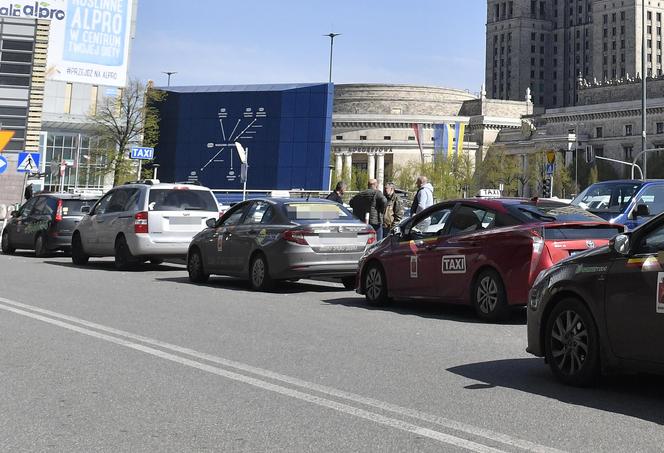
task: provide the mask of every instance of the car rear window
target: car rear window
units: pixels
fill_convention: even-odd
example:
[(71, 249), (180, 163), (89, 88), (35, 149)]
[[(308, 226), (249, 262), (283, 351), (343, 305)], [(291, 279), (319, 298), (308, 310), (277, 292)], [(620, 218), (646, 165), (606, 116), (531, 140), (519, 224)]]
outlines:
[(289, 220), (345, 220), (353, 218), (351, 213), (340, 205), (329, 203), (304, 203), (289, 203), (285, 205), (286, 214)]
[(607, 225), (608, 226), (596, 228), (597, 227), (583, 228), (576, 227), (550, 228), (544, 230), (544, 236), (546, 240), (568, 240), (591, 239), (610, 239), (623, 232), (623, 227), (616, 225)]
[(82, 208), (86, 206), (90, 208), (96, 203), (97, 199), (93, 199), (89, 200), (63, 200), (62, 205), (62, 215), (67, 216), (75, 216), (84, 215)]
[(604, 220), (590, 212), (585, 210), (578, 206), (570, 205), (562, 203), (553, 203), (539, 202), (536, 204), (522, 204), (511, 206), (508, 209), (511, 213), (522, 220), (527, 223), (538, 222), (576, 222), (580, 221), (589, 222), (604, 222)]
[(149, 198), (148, 209), (151, 211), (182, 211), (189, 210), (212, 211), (218, 211), (218, 206), (212, 193), (204, 190), (190, 190), (186, 188), (180, 189), (151, 189), (149, 192)]

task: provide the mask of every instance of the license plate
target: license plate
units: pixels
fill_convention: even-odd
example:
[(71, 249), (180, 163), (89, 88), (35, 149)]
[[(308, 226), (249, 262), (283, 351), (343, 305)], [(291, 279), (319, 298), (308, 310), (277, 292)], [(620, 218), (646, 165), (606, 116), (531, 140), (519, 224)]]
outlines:
[(192, 218), (193, 217), (176, 217), (172, 218), (169, 218), (169, 224), (172, 225), (200, 225), (201, 223), (201, 219), (196, 217)]

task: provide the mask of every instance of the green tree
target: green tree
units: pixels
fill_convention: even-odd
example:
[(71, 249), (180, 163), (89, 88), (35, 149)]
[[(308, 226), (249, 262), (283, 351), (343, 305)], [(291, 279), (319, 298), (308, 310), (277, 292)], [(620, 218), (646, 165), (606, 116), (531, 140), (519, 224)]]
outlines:
[(503, 184), (503, 195), (517, 195), (519, 191), (519, 187), (524, 181), (523, 170), (518, 156), (506, 154), (505, 148), (501, 145), (490, 147), (485, 158), (477, 167), (476, 174), (476, 182), (477, 188), (496, 189)]
[(367, 189), (368, 181), (368, 174), (367, 170), (361, 169), (353, 169), (352, 176), (350, 183), (350, 191), (361, 191)]
[(165, 93), (146, 86), (136, 80), (130, 80), (119, 96), (106, 98), (104, 102), (98, 106), (96, 112), (90, 114), (89, 119), (94, 128), (93, 137), (97, 138), (100, 144), (99, 149), (95, 152), (105, 165), (101, 172), (114, 175), (114, 185), (118, 185), (132, 178), (134, 165), (128, 157), (128, 150), (131, 145), (155, 146), (158, 142), (159, 132), (159, 117), (157, 105), (165, 99)]

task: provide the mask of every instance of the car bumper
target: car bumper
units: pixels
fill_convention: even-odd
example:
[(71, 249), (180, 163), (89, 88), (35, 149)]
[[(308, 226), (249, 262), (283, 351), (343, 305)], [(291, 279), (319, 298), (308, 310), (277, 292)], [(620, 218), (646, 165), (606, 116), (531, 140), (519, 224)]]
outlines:
[(268, 253), (268, 260), (272, 276), (277, 279), (300, 278), (310, 276), (317, 276), (340, 277), (354, 276), (357, 272), (359, 260), (363, 252), (351, 253), (316, 253), (308, 247), (304, 246), (286, 244), (285, 246), (276, 248)]
[(50, 250), (58, 250), (67, 249), (71, 248), (72, 236), (71, 234), (59, 234), (55, 235), (48, 235), (47, 248)]
[(131, 253), (135, 256), (184, 257), (187, 255), (191, 239), (188, 238), (182, 241), (178, 241), (160, 242), (155, 240), (148, 234), (136, 234), (127, 237), (127, 242), (129, 246)]

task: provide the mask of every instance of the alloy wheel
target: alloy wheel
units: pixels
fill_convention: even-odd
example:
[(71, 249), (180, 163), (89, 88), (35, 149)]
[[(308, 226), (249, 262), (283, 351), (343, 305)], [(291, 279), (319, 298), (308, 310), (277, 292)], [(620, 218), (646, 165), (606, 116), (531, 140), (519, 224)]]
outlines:
[(490, 276), (485, 276), (480, 282), (477, 288), (477, 292), (476, 296), (479, 307), (482, 312), (488, 314), (494, 311), (498, 302), (499, 296), (499, 290), (496, 281)]
[(262, 258), (257, 258), (254, 262), (252, 269), (252, 279), (254, 287), (259, 288), (263, 285), (263, 282), (265, 278), (265, 264)]
[(375, 301), (379, 299), (383, 288), (382, 276), (380, 272), (377, 268), (373, 267), (368, 271), (366, 281), (365, 287), (365, 291), (370, 301)]
[(578, 372), (583, 366), (587, 358), (589, 347), (589, 339), (588, 330), (581, 316), (573, 310), (567, 310), (560, 313), (553, 324), (551, 332), (551, 355), (558, 369), (562, 372), (568, 375), (573, 375)]

